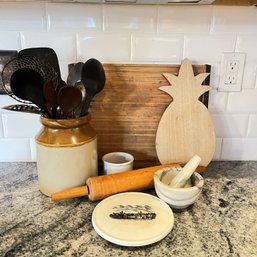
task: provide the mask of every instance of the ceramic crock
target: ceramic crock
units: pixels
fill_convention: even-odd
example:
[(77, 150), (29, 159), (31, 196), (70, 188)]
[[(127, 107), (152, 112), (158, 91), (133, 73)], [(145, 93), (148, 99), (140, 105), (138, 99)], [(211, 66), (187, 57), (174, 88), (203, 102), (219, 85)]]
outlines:
[(43, 125), (39, 133), (36, 137), (37, 161), (37, 165), (39, 188), (42, 193), (48, 196), (56, 192), (85, 184), (87, 178), (97, 175), (97, 138), (95, 130), (90, 126), (90, 115), (85, 116), (74, 119), (52, 119), (41, 117), (40, 120)]

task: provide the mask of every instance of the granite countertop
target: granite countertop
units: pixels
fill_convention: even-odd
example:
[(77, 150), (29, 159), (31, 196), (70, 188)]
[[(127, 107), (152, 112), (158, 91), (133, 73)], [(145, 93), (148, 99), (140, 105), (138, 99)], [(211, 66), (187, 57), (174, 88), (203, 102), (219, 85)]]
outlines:
[[(85, 197), (57, 202), (53, 202), (38, 191), (36, 163), (0, 163), (0, 256), (38, 256), (42, 257), (55, 256), (120, 256), (148, 256), (154, 257), (159, 256), (216, 257), (257, 257), (257, 162), (212, 162), (202, 175), (206, 181), (201, 195), (195, 204), (183, 211), (174, 211), (175, 224), (173, 229), (163, 240), (148, 246), (131, 248), (118, 246), (108, 242), (100, 237), (94, 230), (91, 223), (91, 216), (94, 208), (98, 202), (90, 202)], [(154, 194), (154, 190), (149, 192)]]

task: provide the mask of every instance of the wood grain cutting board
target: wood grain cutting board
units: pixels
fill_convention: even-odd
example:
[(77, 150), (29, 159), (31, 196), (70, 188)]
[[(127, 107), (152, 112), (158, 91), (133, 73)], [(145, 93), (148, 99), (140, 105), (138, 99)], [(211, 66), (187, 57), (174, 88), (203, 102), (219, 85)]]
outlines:
[(187, 163), (195, 154), (201, 157), (200, 165), (206, 167), (212, 159), (215, 149), (215, 144), (216, 140), (213, 122), (207, 108), (198, 99), (200, 96), (211, 89), (210, 86), (201, 86), (202, 83), (210, 73), (202, 73), (195, 76), (193, 72), (192, 66), (189, 60), (185, 59), (181, 65), (178, 76), (168, 73), (163, 74), (165, 78), (169, 81), (170, 85), (158, 88), (173, 97), (173, 102), (168, 106), (161, 118), (158, 126), (156, 138), (156, 149), (159, 160), (162, 164), (166, 164), (175, 162), (182, 163)]
[[(180, 65), (160, 64), (104, 64), (106, 76), (106, 82), (104, 90), (97, 95), (90, 111), (92, 118), (91, 123), (98, 135), (98, 153), (99, 165), (101, 165), (101, 158), (106, 153), (114, 151), (125, 151), (135, 155), (135, 168), (157, 165), (160, 163), (157, 156), (155, 144), (157, 128), (160, 120), (165, 110), (172, 102), (172, 98), (167, 94), (158, 88), (162, 86), (169, 86), (169, 83), (162, 73), (171, 73), (177, 76)], [(210, 66), (206, 65), (193, 66), (195, 75), (209, 70)], [(208, 92), (201, 97), (201, 101), (207, 106), (208, 102)], [(207, 79), (205, 83), (209, 84)]]

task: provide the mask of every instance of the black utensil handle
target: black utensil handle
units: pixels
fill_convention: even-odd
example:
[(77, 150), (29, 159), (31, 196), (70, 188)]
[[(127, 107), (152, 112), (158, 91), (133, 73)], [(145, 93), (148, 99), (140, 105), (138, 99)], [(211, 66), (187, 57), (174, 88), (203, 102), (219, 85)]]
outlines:
[(80, 116), (83, 116), (87, 114), (88, 113), (88, 109), (93, 98), (93, 96), (91, 95), (86, 95), (86, 97), (84, 103), (83, 103), (81, 111)]

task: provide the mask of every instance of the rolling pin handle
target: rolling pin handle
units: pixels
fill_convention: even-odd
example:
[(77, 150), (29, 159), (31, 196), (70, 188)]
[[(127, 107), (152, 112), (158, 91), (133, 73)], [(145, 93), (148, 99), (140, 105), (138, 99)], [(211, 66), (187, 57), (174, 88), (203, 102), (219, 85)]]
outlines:
[(62, 200), (66, 199), (79, 197), (88, 195), (89, 194), (88, 187), (86, 186), (79, 186), (81, 187), (77, 187), (69, 189), (59, 192), (55, 193), (51, 195), (51, 199), (54, 201)]

